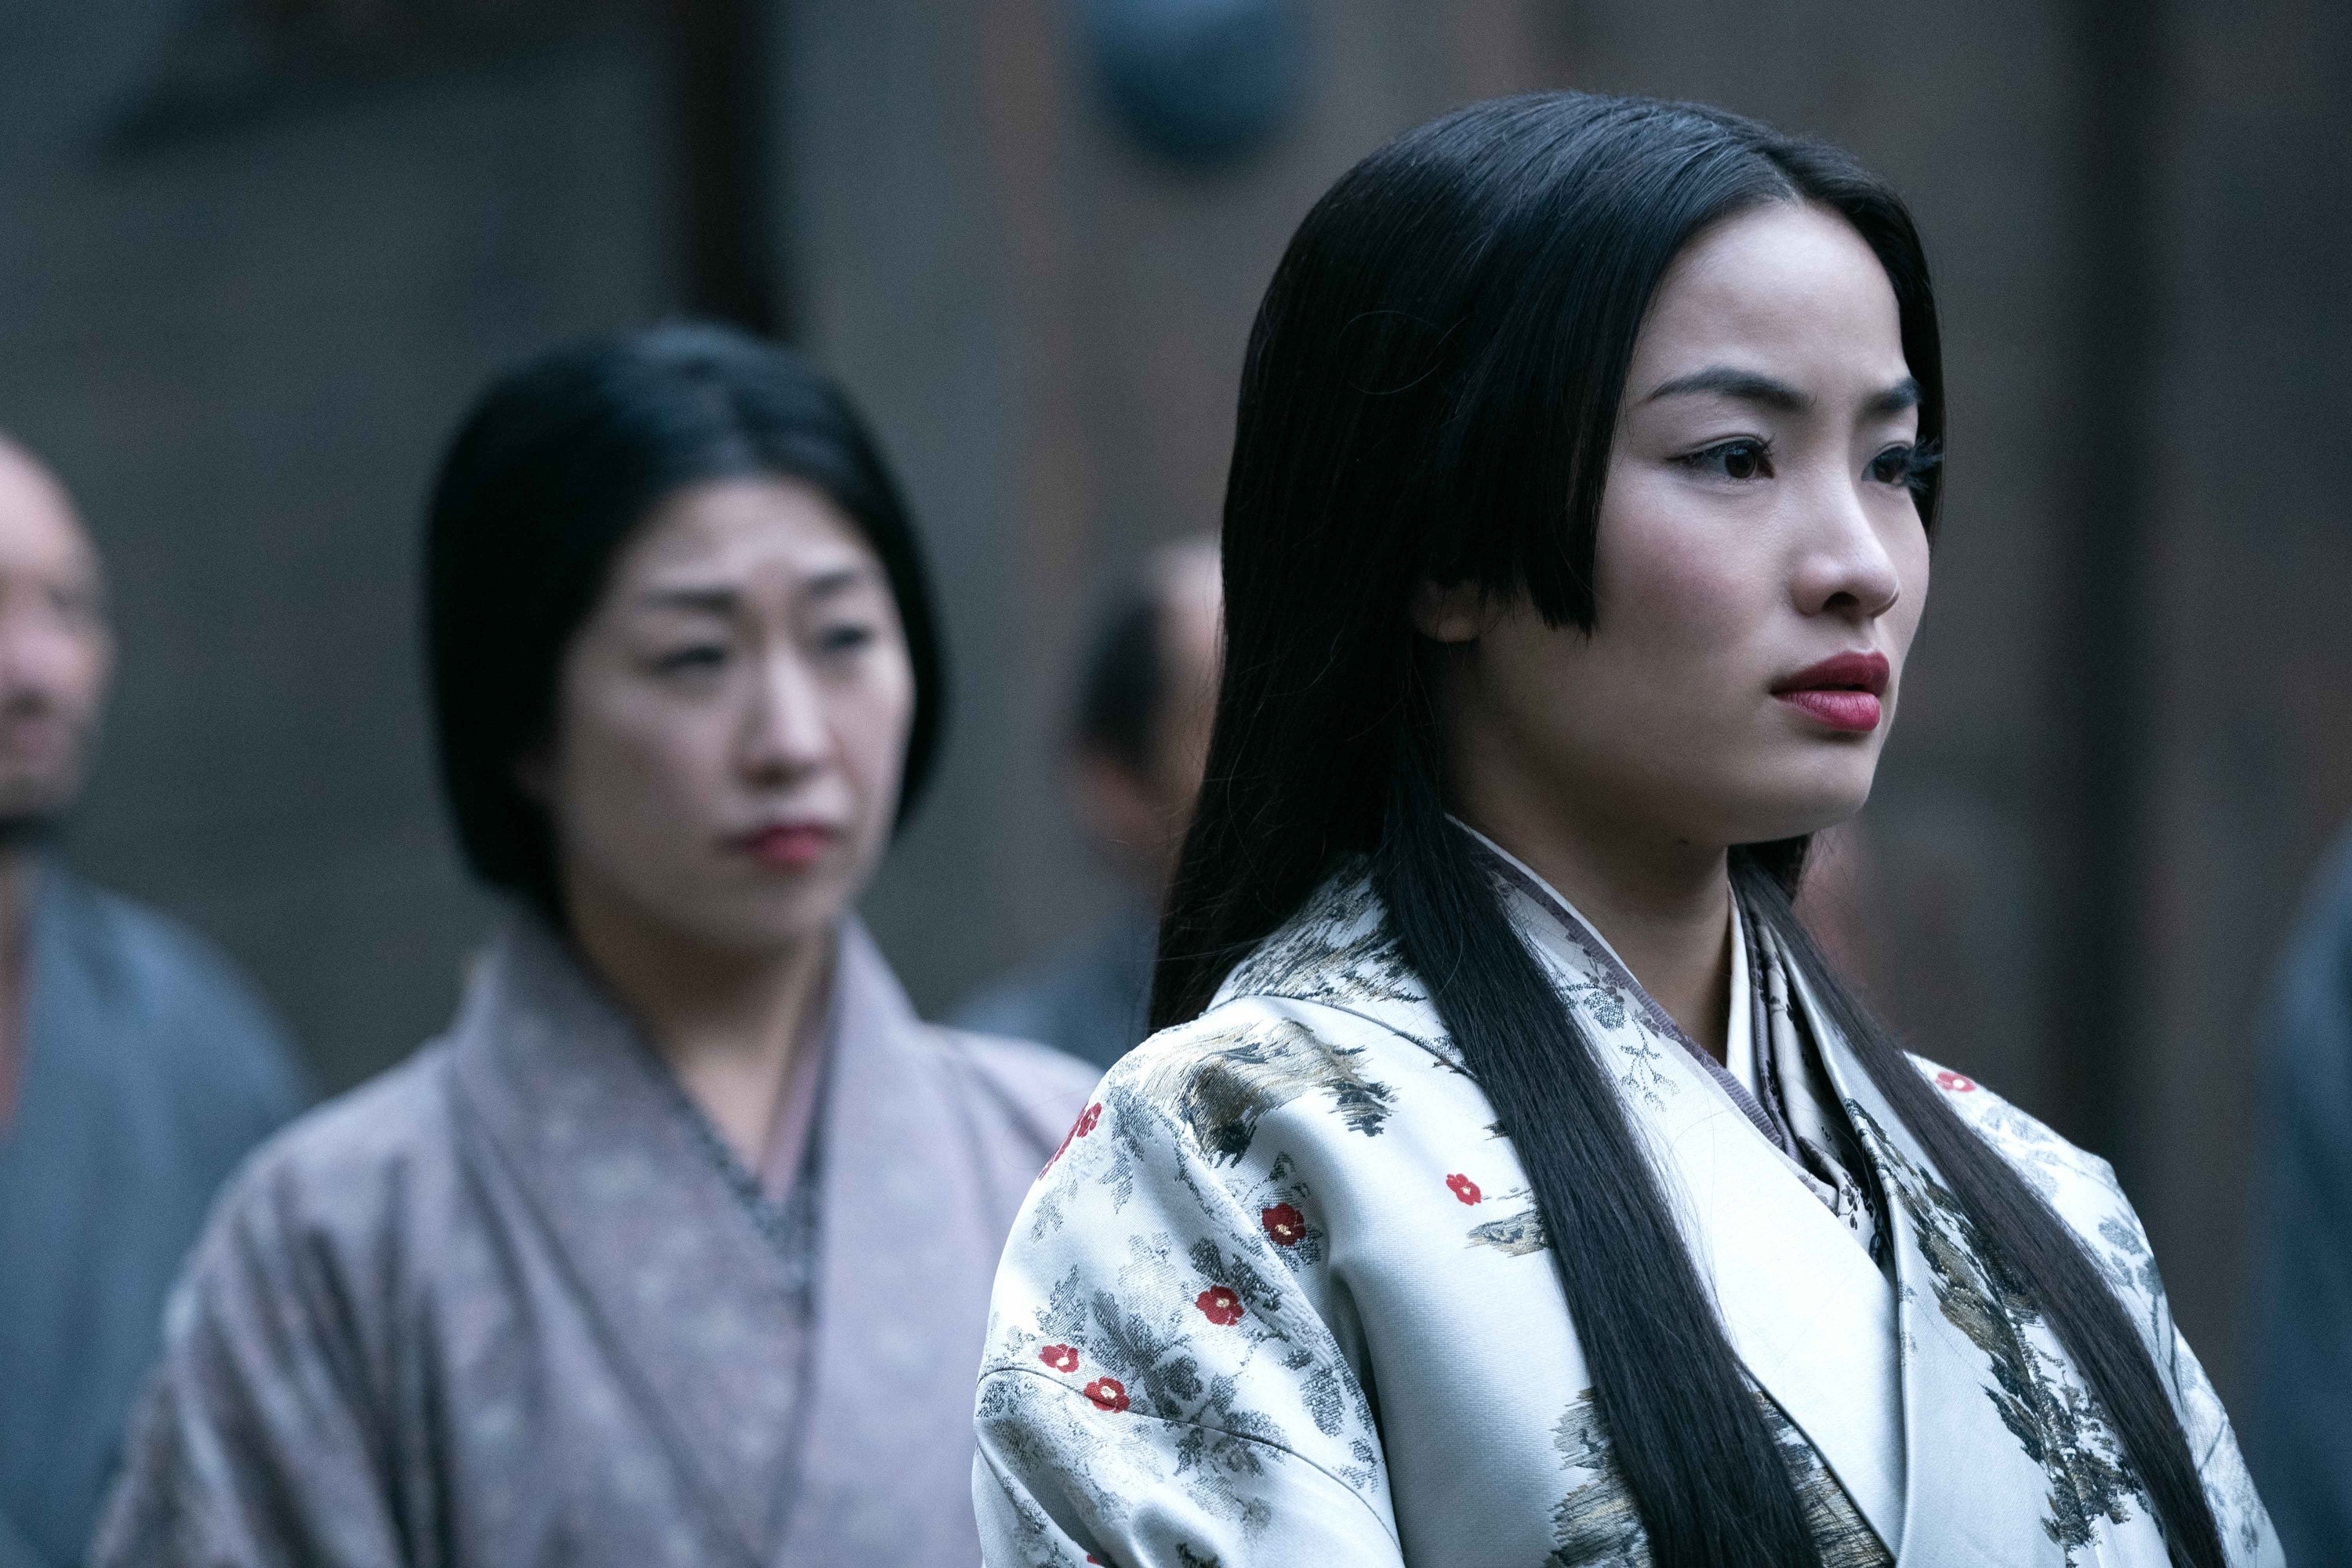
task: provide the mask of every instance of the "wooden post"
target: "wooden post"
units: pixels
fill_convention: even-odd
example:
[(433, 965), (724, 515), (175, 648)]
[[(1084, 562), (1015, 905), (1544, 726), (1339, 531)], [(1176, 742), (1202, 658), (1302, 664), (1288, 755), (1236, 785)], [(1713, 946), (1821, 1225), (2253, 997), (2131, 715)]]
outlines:
[(781, 158), (776, 155), (772, 88), (783, 0), (659, 0), (667, 56), (674, 214), (681, 301), (689, 312), (771, 336), (789, 339), (795, 325), (789, 309), (789, 289), (775, 227)]

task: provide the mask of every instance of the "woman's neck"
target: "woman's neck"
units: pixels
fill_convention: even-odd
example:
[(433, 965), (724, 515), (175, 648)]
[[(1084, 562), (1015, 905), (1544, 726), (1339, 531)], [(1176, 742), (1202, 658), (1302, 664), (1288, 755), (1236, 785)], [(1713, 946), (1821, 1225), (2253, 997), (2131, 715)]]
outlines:
[(810, 1047), (823, 1023), (836, 955), (837, 937), (832, 930), (786, 947), (750, 952), (718, 947), (652, 920), (634, 902), (576, 878), (565, 891), (572, 935), (580, 952), (675, 1073), (686, 1092), (748, 1169), (761, 1167), (798, 1053)]
[(1706, 848), (1648, 831), (1638, 822), (1580, 820), (1561, 812), (1556, 799), (1532, 801), (1470, 798), (1456, 804), (1456, 815), (1527, 865), (1569, 901), (1608, 941), (1642, 985), (1695, 1041), (1721, 1062), (1726, 1055), (1729, 1005), (1731, 894), (1726, 849)]

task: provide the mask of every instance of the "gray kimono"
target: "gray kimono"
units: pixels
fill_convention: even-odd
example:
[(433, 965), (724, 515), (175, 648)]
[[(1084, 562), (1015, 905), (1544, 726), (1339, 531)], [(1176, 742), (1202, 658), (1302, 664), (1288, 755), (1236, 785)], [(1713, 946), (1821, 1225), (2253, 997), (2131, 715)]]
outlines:
[(223, 1201), (169, 1308), (165, 1352), (94, 1552), (98, 1564), (368, 1565), (965, 1564), (979, 1555), (969, 1494), (970, 1405), (992, 1274), (1013, 1212), (1082, 1105), (1093, 1071), (1039, 1047), (925, 1026), (861, 927), (846, 924), (837, 965), (826, 1086), (799, 1204), (770, 1202), (568, 952), (541, 928), (518, 920), (503, 931), (476, 972), (451, 1034), (390, 1074), (313, 1114), (264, 1150)]
[(80, 1561), (121, 1449), (123, 1426), (156, 1353), (163, 1301), (217, 1189), (248, 1151), (301, 1109), (304, 1089), (281, 1029), (217, 949), (161, 915), (96, 888), (51, 861), (37, 868), (26, 947), (26, 988), (14, 1107), (0, 1121), (0, 1568), (58, 1568)]

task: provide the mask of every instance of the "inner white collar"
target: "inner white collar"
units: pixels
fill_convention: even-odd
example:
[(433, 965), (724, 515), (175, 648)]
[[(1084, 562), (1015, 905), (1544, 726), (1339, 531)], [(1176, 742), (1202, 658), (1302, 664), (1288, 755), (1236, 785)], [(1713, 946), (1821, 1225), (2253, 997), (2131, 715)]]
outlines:
[(1730, 970), (1725, 1066), (1729, 1074), (1760, 1100), (1753, 1026), (1752, 978), (1748, 959), (1743, 920), (1736, 897), (1730, 900)]

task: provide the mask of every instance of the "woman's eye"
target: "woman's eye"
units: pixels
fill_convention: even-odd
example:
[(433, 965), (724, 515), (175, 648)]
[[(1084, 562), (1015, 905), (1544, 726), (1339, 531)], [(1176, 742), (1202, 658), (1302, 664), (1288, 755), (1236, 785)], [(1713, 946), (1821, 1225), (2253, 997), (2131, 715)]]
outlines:
[(1932, 477), (1942, 460), (1938, 444), (1932, 440), (1917, 444), (1897, 444), (1882, 451), (1872, 461), (1865, 473), (1874, 482), (1906, 486), (1916, 496), (1924, 496), (1932, 487)]
[(817, 645), (820, 650), (827, 654), (846, 652), (866, 647), (873, 641), (876, 634), (872, 626), (845, 623), (824, 628), (818, 635)]
[(1907, 445), (1898, 445), (1885, 449), (1874, 458), (1867, 470), (1868, 478), (1876, 482), (1892, 485), (1907, 484), (1914, 476), (1915, 448)]
[(653, 668), (659, 674), (669, 675), (712, 670), (723, 666), (730, 655), (726, 647), (719, 644), (703, 644), (677, 648), (660, 655), (654, 659)]
[(1695, 471), (1738, 481), (1772, 477), (1769, 444), (1755, 438), (1740, 438), (1717, 443), (1679, 459)]

